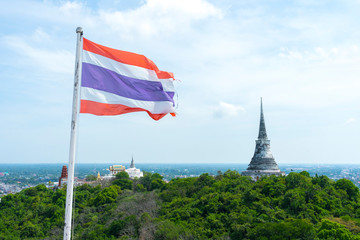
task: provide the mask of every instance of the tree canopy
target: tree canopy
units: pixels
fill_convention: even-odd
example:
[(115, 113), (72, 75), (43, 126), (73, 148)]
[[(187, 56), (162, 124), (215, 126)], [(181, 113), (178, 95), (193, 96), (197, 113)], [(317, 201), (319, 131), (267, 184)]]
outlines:
[[(173, 179), (167, 184), (158, 173), (147, 173), (140, 179), (131, 179), (125, 174), (117, 175), (115, 180), (94, 186), (84, 185), (75, 188), (74, 239), (265, 239), (360, 239), (360, 213), (359, 190), (351, 181), (344, 179), (334, 181), (325, 176), (312, 177), (306, 172), (297, 173), (293, 172), (286, 176), (280, 177), (272, 176), (260, 178), (257, 182), (253, 182), (249, 177), (241, 176), (238, 172), (229, 170), (224, 173), (218, 172), (217, 177), (206, 174), (193, 178)], [(64, 221), (65, 189), (49, 189), (42, 185), (26, 189), (16, 194), (10, 194), (3, 197), (0, 203), (0, 239), (62, 239)]]

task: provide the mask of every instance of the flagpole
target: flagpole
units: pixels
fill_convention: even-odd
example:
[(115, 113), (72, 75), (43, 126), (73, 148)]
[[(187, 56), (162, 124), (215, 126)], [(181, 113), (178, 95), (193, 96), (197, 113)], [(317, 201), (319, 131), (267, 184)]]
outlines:
[(74, 86), (73, 96), (72, 115), (71, 127), (70, 150), (69, 155), (68, 178), (67, 183), (66, 202), (65, 213), (64, 240), (71, 240), (71, 228), (73, 196), (74, 174), (74, 166), (76, 154), (77, 136), (78, 123), (77, 121), (78, 117), (79, 99), (79, 92), (81, 81), (81, 67), (82, 57), (83, 31), (81, 27), (76, 28), (77, 38), (76, 56), (75, 63)]

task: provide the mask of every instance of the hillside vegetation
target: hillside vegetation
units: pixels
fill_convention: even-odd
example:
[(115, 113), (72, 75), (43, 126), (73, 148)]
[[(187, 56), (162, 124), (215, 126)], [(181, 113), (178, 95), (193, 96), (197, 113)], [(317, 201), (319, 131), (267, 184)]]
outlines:
[[(360, 213), (359, 190), (351, 181), (344, 179), (334, 181), (325, 176), (310, 177), (307, 172), (291, 173), (285, 177), (263, 177), (256, 183), (234, 171), (228, 171), (214, 176), (203, 174), (197, 178), (173, 179), (168, 183), (164, 182), (159, 174), (148, 173), (141, 179), (130, 180), (126, 173), (118, 174), (116, 180), (95, 186), (85, 185), (76, 188), (75, 193), (74, 231), (72, 239), (144, 239), (148, 240), (195, 239), (254, 239), (258, 240), (273, 239), (360, 239)], [(62, 239), (64, 222), (65, 189), (51, 190), (42, 185), (15, 194), (11, 194), (2, 198), (0, 204), (0, 239)]]

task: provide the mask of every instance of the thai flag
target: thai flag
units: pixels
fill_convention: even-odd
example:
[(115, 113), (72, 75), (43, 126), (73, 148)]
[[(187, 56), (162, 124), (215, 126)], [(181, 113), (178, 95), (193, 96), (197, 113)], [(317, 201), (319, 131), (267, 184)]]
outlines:
[(154, 63), (149, 59), (142, 55), (137, 54), (114, 49), (100, 45), (83, 38), (82, 72), (81, 91), (80, 113), (88, 113), (96, 115), (118, 115), (126, 113), (141, 111), (145, 111), (155, 120), (159, 120), (168, 113), (175, 116), (174, 102), (173, 98), (175, 93), (173, 84), (174, 78), (173, 74), (169, 72), (160, 71)]

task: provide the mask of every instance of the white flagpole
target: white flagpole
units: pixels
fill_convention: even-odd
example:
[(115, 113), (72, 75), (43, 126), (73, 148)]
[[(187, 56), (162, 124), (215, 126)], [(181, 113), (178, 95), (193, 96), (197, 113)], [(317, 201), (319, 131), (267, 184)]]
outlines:
[(81, 27), (76, 28), (77, 38), (77, 44), (75, 64), (74, 87), (73, 97), (72, 114), (71, 128), (70, 149), (69, 157), (68, 176), (67, 184), (66, 201), (65, 213), (64, 240), (71, 240), (71, 228), (73, 196), (74, 174), (74, 166), (76, 153), (77, 137), (78, 122), (77, 121), (78, 116), (79, 100), (79, 91), (81, 82), (82, 56), (83, 35), (83, 31)]

